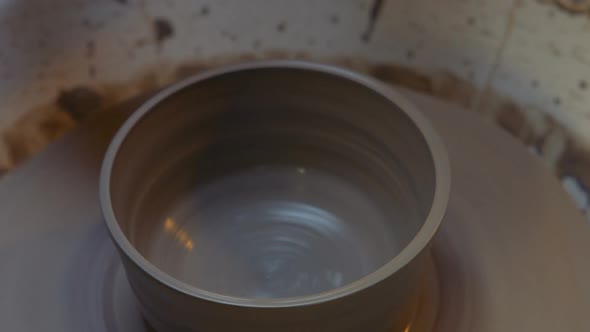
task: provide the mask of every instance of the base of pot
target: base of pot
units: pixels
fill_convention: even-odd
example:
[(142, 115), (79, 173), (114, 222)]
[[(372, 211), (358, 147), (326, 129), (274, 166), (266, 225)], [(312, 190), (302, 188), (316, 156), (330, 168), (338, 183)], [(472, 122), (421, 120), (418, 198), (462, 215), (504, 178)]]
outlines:
[[(439, 276), (433, 255), (429, 255), (428, 262), (419, 294), (414, 303), (411, 304), (413, 312), (411, 321), (403, 330), (397, 331), (385, 331), (388, 332), (434, 332), (440, 304), (440, 289)], [(144, 318), (145, 332), (157, 332), (158, 322), (149, 323), (148, 319)], [(118, 287), (130, 287), (125, 279), (118, 278), (118, 282), (123, 284)], [(112, 304), (116, 309), (117, 302)], [(126, 293), (131, 294), (130, 288)], [(127, 300), (121, 303), (129, 303)]]

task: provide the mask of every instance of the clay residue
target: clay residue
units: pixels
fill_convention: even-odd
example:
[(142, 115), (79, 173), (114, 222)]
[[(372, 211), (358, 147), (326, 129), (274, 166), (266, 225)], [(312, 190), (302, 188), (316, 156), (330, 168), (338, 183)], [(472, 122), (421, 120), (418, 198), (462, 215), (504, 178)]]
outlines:
[[(546, 5), (551, 5), (558, 9), (563, 11), (571, 15), (590, 15), (590, 0), (537, 0), (538, 3)], [(548, 12), (548, 17), (551, 19), (555, 17), (554, 11)]]
[[(484, 94), (468, 80), (446, 71), (427, 71), (391, 63), (373, 63), (353, 58), (313, 58), (308, 54), (275, 50), (260, 54), (244, 54), (237, 56), (216, 57), (203, 61), (194, 61), (172, 66), (161, 65), (157, 68), (150, 68), (140, 75), (125, 83), (105, 84), (94, 86), (81, 85), (60, 91), (54, 103), (30, 111), (9, 129), (3, 133), (5, 156), (0, 149), (0, 174), (27, 159), (46, 145), (72, 128), (90, 114), (111, 107), (117, 103), (135, 96), (158, 89), (173, 82), (199, 73), (209, 68), (246, 61), (265, 59), (306, 59), (337, 65), (370, 75), (386, 83), (424, 93), (481, 113), (498, 124), (509, 133), (537, 151), (548, 166), (559, 176), (571, 176), (577, 179), (586, 189), (590, 188), (590, 150), (575, 144), (576, 140), (569, 136), (568, 132), (542, 110), (523, 106), (491, 89)], [(165, 27), (160, 36), (162, 40), (171, 34)], [(479, 96), (478, 107), (472, 107)]]
[(0, 169), (9, 169), (28, 159), (34, 154), (51, 142), (75, 127), (76, 121), (67, 114), (54, 105), (47, 105), (30, 111), (21, 118), (10, 128), (3, 132), (2, 137), (6, 147), (9, 160), (4, 165), (0, 165)]
[(523, 128), (525, 128), (527, 120), (524, 114), (520, 111), (516, 105), (512, 104), (509, 104), (503, 107), (502, 111), (497, 114), (496, 119), (497, 123), (507, 131), (516, 137), (523, 138)]
[(187, 64), (179, 66), (175, 71), (174, 76), (179, 80), (195, 75), (208, 69), (212, 67), (211, 66), (203, 64), (199, 64), (195, 63), (196, 64)]
[(558, 176), (572, 176), (576, 178), (586, 192), (590, 192), (590, 154), (572, 139), (568, 139), (565, 150), (557, 164)]
[(329, 18), (329, 22), (334, 25), (336, 25), (340, 23), (340, 19), (339, 15), (335, 14), (331, 14)]
[(203, 5), (200, 10), (200, 15), (203, 16), (208, 16), (210, 13), (210, 9), (208, 5)]
[(53, 101), (28, 111), (11, 126), (2, 132), (0, 138), (0, 175), (26, 161), (49, 144), (70, 131), (80, 122), (93, 113), (112, 107), (136, 93), (134, 89), (129, 89), (122, 85), (106, 85), (94, 87), (84, 85), (76, 86), (59, 92)]
[(278, 23), (276, 27), (276, 30), (281, 33), (286, 31), (287, 27), (287, 23), (284, 21), (282, 21)]
[(443, 71), (433, 71), (429, 72), (421, 71), (411, 67), (382, 63), (369, 66), (367, 73), (372, 76), (384, 82), (394, 85), (399, 86), (429, 95), (434, 96), (449, 102), (468, 108), (471, 104), (477, 92), (477, 88), (472, 83), (449, 72)]
[(86, 86), (78, 86), (73, 88), (61, 91), (57, 97), (56, 104), (60, 109), (71, 116), (76, 121), (80, 121), (103, 106), (103, 96), (96, 90)]
[(378, 64), (370, 67), (369, 72), (368, 73), (381, 81), (395, 85), (400, 85), (413, 90), (427, 94), (432, 94), (433, 90), (433, 81), (431, 77), (410, 68), (399, 65), (385, 64)]
[(166, 40), (173, 37), (174, 33), (174, 29), (173, 26), (168, 19), (160, 17), (153, 20), (153, 26), (154, 38), (157, 44), (160, 44)]
[(95, 42), (92, 40), (91, 40), (86, 43), (86, 56), (87, 58), (91, 58), (94, 57), (96, 49)]
[(383, 7), (383, 0), (373, 0), (371, 7), (369, 11), (368, 16), (367, 26), (365, 30), (361, 36), (361, 40), (366, 43), (370, 42), (376, 23), (380, 16), (381, 11)]
[(555, 3), (561, 8), (571, 13), (582, 13), (589, 14), (590, 12), (590, 0), (554, 0)]

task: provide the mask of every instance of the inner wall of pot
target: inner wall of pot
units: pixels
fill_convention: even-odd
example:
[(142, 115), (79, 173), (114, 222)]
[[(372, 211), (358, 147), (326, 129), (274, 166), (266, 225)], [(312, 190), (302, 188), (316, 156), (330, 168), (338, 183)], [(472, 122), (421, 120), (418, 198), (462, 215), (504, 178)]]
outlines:
[(161, 102), (132, 129), (117, 154), (111, 178), (111, 193), (116, 217), (125, 235), (141, 254), (161, 270), (181, 281), (210, 292), (242, 298), (282, 298), (310, 295), (341, 287), (374, 271), (392, 259), (412, 240), (423, 224), (432, 203), (435, 178), (432, 158), (423, 136), (408, 117), (387, 99), (362, 85), (329, 74), (298, 69), (267, 69), (246, 70), (210, 78), (187, 87)]

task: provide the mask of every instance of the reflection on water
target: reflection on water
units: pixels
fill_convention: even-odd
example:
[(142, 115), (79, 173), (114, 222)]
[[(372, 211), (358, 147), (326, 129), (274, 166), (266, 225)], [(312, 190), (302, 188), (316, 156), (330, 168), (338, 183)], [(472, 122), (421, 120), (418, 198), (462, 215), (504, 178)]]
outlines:
[[(372, 272), (396, 255), (403, 246), (399, 238), (401, 227), (393, 227), (398, 216), (390, 203), (382, 207), (374, 197), (379, 191), (379, 183), (361, 188), (345, 179), (309, 167), (293, 166), (261, 166), (223, 176), (170, 199), (163, 220), (149, 238), (148, 259), (170, 275), (185, 282), (214, 293), (243, 298), (286, 298), (320, 293), (344, 286)], [(174, 192), (165, 188), (169, 182), (156, 192)]]
[(178, 226), (178, 224), (171, 218), (167, 218), (164, 223), (164, 227), (165, 231), (173, 236), (175, 241), (187, 250), (189, 251), (193, 250), (194, 246), (194, 242), (193, 241), (185, 230)]

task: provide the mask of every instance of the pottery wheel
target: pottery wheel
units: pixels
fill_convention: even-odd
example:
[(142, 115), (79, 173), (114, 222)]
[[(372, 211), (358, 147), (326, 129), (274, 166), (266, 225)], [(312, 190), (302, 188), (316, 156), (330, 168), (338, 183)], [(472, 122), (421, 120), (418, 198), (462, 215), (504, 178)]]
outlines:
[[(452, 192), (447, 215), (433, 245), (431, 273), (427, 276), (419, 311), (409, 331), (468, 332), (532, 331), (541, 332), (570, 331), (590, 331), (590, 228), (563, 191), (558, 181), (522, 146), (506, 134), (477, 116), (424, 96), (407, 93), (429, 117), (448, 147), (452, 166)], [(137, 102), (131, 102), (117, 109), (98, 115), (73, 133), (60, 140), (0, 181), (0, 326), (2, 331), (54, 331), (137, 332), (148, 331), (138, 311), (118, 257), (102, 222), (98, 202), (98, 177), (101, 159), (111, 136)]]

